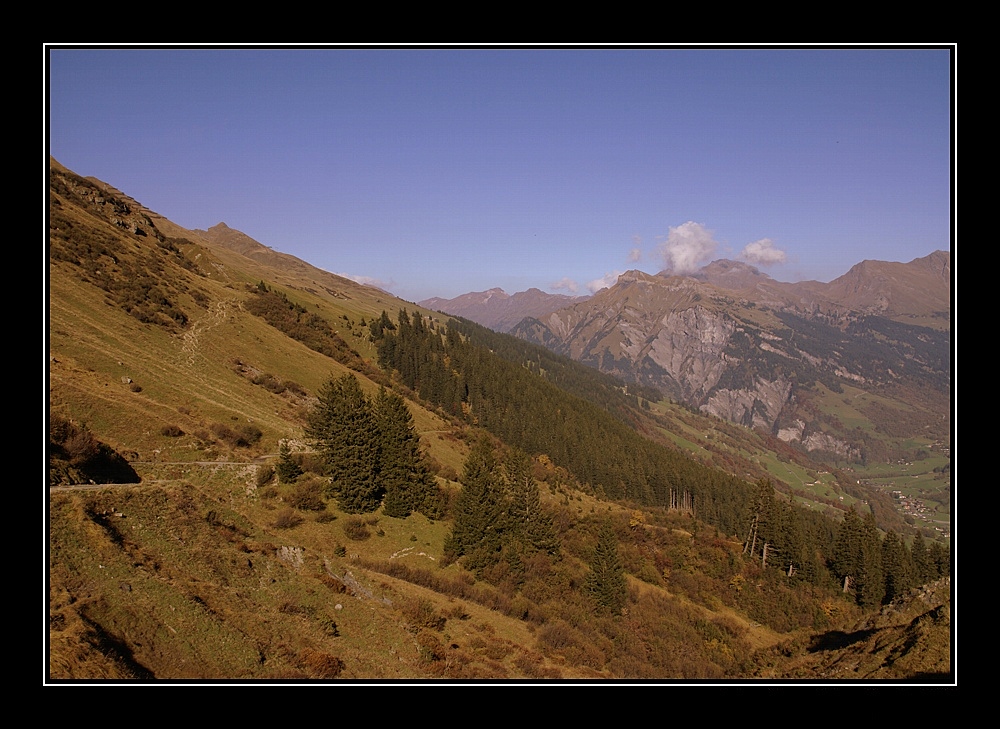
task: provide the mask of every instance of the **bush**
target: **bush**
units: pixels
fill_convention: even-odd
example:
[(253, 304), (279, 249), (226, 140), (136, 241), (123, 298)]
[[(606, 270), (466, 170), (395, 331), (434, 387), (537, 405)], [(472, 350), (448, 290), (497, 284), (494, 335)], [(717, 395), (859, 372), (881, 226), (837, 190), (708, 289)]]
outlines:
[(437, 613), (433, 604), (425, 599), (414, 599), (403, 602), (400, 609), (407, 622), (414, 628), (426, 628), (442, 632), (446, 623), (446, 618)]
[(307, 396), (308, 393), (303, 386), (294, 381), (286, 380), (283, 384), (286, 389), (296, 395), (303, 397)]
[(292, 456), (303, 472), (306, 472), (323, 475), (325, 471), (325, 466), (321, 455), (316, 453), (297, 453)]
[(345, 667), (344, 663), (339, 657), (323, 652), (313, 650), (309, 648), (304, 648), (300, 655), (300, 658), (305, 668), (317, 678), (329, 679), (338, 677)]
[(235, 431), (227, 425), (222, 423), (216, 423), (210, 426), (212, 433), (218, 438), (226, 443), (231, 447), (249, 447), (257, 443), (261, 438), (263, 434), (261, 430), (255, 426), (250, 424), (239, 425)]
[(286, 388), (284, 384), (274, 376), (268, 373), (263, 373), (251, 379), (253, 383), (261, 386), (273, 393), (278, 394), (282, 393)]
[(89, 431), (82, 429), (76, 431), (62, 444), (71, 464), (75, 466), (81, 466), (92, 460), (96, 459), (100, 451), (100, 443)]
[(142, 480), (123, 456), (106, 444), (101, 442), (85, 427), (53, 413), (49, 420), (49, 481), (51, 486), (60, 483), (136, 483)]
[(288, 498), (288, 503), (293, 507), (300, 510), (309, 511), (323, 511), (327, 507), (322, 495), (323, 485), (321, 480), (317, 478), (310, 478), (295, 484), (291, 494)]
[(256, 484), (258, 488), (263, 487), (270, 483), (273, 479), (275, 474), (274, 468), (268, 465), (264, 465), (258, 469), (256, 477)]
[(344, 532), (349, 539), (356, 541), (362, 541), (367, 539), (371, 536), (371, 532), (363, 519), (356, 516), (352, 516), (345, 519), (343, 526)]
[(274, 527), (280, 529), (288, 529), (299, 525), (304, 521), (302, 517), (289, 508), (286, 508), (279, 513), (273, 524)]

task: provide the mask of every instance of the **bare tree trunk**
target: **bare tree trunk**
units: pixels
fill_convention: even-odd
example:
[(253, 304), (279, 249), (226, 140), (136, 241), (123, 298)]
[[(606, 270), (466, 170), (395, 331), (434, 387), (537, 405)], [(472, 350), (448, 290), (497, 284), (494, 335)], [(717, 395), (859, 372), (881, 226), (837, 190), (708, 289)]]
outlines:
[(753, 556), (755, 550), (756, 538), (757, 534), (758, 516), (755, 516), (745, 542), (743, 553), (746, 554), (749, 552), (750, 556)]

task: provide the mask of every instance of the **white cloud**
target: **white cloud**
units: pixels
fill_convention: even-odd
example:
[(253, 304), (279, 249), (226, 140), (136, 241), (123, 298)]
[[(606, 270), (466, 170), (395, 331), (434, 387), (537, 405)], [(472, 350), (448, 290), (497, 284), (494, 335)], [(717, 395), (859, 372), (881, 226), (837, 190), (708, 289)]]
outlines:
[(609, 288), (615, 284), (622, 272), (616, 270), (615, 272), (607, 273), (602, 277), (591, 281), (586, 284), (587, 289), (592, 293), (596, 293), (605, 288)]
[(553, 290), (565, 290), (574, 295), (579, 289), (577, 282), (567, 277), (561, 279), (550, 286)]
[(387, 282), (368, 276), (335, 272), (335, 275), (351, 280), (363, 285), (372, 287), (387, 291), (395, 284), (392, 282)]
[(702, 265), (710, 261), (718, 245), (710, 231), (700, 224), (689, 221), (679, 226), (670, 228), (667, 239), (661, 246), (661, 251), (667, 268), (678, 274), (690, 273), (696, 270)]
[(643, 257), (642, 248), (642, 237), (636, 234), (632, 236), (633, 247), (630, 250), (628, 256), (628, 261), (631, 263), (639, 262)]
[(771, 265), (784, 263), (787, 258), (786, 253), (780, 249), (775, 247), (772, 239), (764, 238), (747, 245), (740, 254), (743, 259), (751, 263), (762, 265)]

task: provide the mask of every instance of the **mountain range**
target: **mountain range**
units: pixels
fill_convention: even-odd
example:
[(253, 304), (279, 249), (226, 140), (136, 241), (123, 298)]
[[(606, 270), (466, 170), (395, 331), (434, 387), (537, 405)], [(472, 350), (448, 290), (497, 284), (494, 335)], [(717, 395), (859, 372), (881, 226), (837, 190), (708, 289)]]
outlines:
[[(782, 283), (744, 263), (719, 259), (691, 275), (624, 273), (614, 285), (575, 303), (536, 291), (508, 296), (498, 289), (448, 300), (432, 299), (422, 304), (513, 334), (633, 383), (655, 388), (670, 398), (703, 412), (741, 425), (758, 428), (806, 450), (853, 463), (894, 453), (901, 457), (897, 435), (925, 434), (946, 441), (950, 386), (951, 265), (948, 252), (939, 251), (907, 263), (863, 261), (832, 282)], [(896, 435), (876, 426), (876, 433), (858, 431), (842, 416), (845, 404), (876, 423), (893, 420)]]
[[(790, 380), (798, 403), (813, 398), (818, 426), (840, 432), (859, 427), (870, 458), (878, 445), (915, 457), (906, 465), (827, 462), (764, 429), (743, 428), (663, 395), (670, 382), (646, 375), (627, 382), (550, 350), (411, 303), (316, 268), (221, 223), (206, 230), (186, 230), (103, 181), (78, 175), (50, 159), (48, 201), (47, 332), (46, 681), (273, 680), (705, 680), (794, 678), (950, 682), (952, 659), (948, 538), (950, 473), (948, 409), (925, 429), (915, 428), (935, 407), (949, 368), (932, 364), (928, 352), (948, 328), (935, 313), (849, 315), (819, 302), (811, 316), (795, 319), (777, 304), (731, 306), (740, 297), (708, 280), (631, 275), (618, 283), (630, 291), (543, 306), (516, 324), (560, 335), (564, 312), (587, 312), (567, 332), (594, 325), (595, 356), (622, 369), (646, 319), (638, 305), (672, 287), (693, 303), (682, 315), (729, 330), (733, 310), (743, 318), (720, 346), (727, 360), (738, 355), (737, 334), (785, 353), (816, 353), (824, 337), (847, 336), (824, 355), (841, 369), (819, 364), (791, 373), (757, 364), (752, 377)], [(355, 411), (386, 401), (404, 403), (428, 501), (408, 514), (346, 508), (310, 424), (345, 377), (361, 391)], [(916, 571), (902, 579), (888, 559), (881, 565), (897, 579), (883, 595), (847, 588), (838, 553), (862, 544), (838, 525), (864, 513), (869, 538), (901, 534)], [(493, 499), (484, 534), (505, 533), (496, 551), (455, 554), (457, 524)], [(868, 331), (898, 376), (880, 373), (847, 345)], [(618, 590), (613, 612), (594, 595), (608, 583)], [(525, 515), (535, 542), (517, 536), (515, 513)], [(865, 391), (839, 370), (885, 383)], [(908, 479), (898, 498), (888, 488), (896, 470)], [(607, 318), (616, 305), (622, 327), (616, 341)], [(734, 370), (712, 386), (744, 387)], [(907, 511), (917, 492), (937, 507)], [(839, 426), (822, 407), (840, 401)], [(748, 271), (703, 271), (732, 280)], [(646, 356), (665, 351), (658, 332)]]
[(500, 332), (508, 332), (526, 317), (542, 317), (564, 307), (584, 300), (588, 297), (581, 297), (547, 293), (535, 288), (509, 295), (500, 288), (493, 288), (483, 292), (471, 292), (451, 299), (431, 298), (418, 302), (421, 306), (468, 319)]

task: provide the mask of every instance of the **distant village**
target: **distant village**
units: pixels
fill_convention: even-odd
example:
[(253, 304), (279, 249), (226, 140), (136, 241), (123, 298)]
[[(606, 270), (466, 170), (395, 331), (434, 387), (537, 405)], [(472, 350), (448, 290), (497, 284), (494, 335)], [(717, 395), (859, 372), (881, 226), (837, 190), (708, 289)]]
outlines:
[[(921, 520), (945, 539), (951, 539), (950, 526), (938, 526), (942, 523), (934, 518), (935, 508), (927, 505), (924, 500), (915, 496), (906, 494), (903, 490), (894, 487), (898, 486), (895, 481), (888, 483), (878, 483), (866, 480), (867, 485), (883, 490), (887, 490), (896, 503), (899, 511), (905, 516), (911, 517), (914, 521)], [(896, 462), (904, 471), (913, 466), (912, 462), (901, 459)], [(934, 449), (945, 455), (950, 455), (950, 448), (939, 445)], [(912, 474), (912, 478), (918, 478), (919, 474)]]

